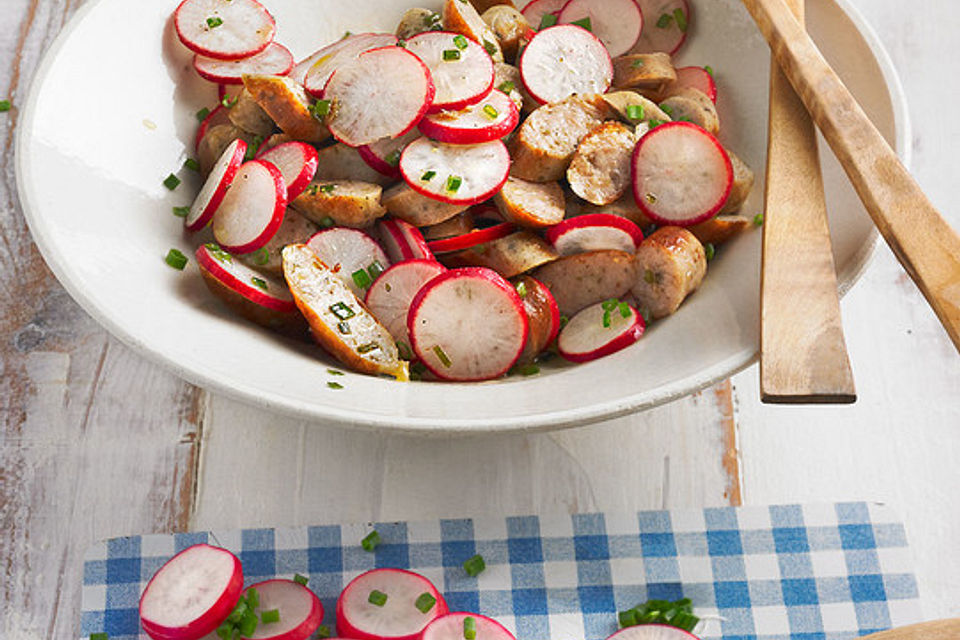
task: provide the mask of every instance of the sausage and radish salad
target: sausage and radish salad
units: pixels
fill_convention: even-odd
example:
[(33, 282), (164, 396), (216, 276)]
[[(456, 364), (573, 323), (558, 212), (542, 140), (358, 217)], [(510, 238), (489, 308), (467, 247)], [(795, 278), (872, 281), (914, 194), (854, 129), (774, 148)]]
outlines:
[[(298, 573), (291, 578), (267, 579), (245, 587), (242, 562), (227, 549), (199, 543), (177, 553), (155, 573), (141, 594), (139, 609), (140, 624), (145, 633), (155, 640), (306, 640), (332, 637), (334, 632), (322, 624), (325, 607), (309, 585), (309, 578)], [(517, 640), (500, 622), (477, 612), (450, 612), (443, 593), (423, 575), (399, 568), (376, 568), (360, 574), (343, 587), (336, 600), (335, 640)], [(698, 640), (692, 633), (700, 623), (688, 598), (675, 601), (651, 600), (616, 614), (619, 628), (608, 640)], [(486, 565), (481, 555), (473, 555), (457, 567), (450, 568), (482, 581)], [(379, 535), (376, 529), (360, 542), (365, 550), (375, 554)]]
[(208, 289), (237, 314), (271, 329), (312, 338), (349, 369), (372, 375), (464, 382), (538, 373), (538, 362), (557, 356), (574, 363), (589, 362), (636, 344), (649, 324), (669, 316), (700, 286), (716, 248), (757, 222), (738, 214), (754, 182), (752, 169), (719, 142), (718, 88), (710, 67), (674, 67), (672, 57), (685, 42), (693, 17), (686, 0), (534, 0), (518, 7), (509, 0), (447, 0), (440, 11), (409, 8), (394, 33), (348, 33), (299, 62), (278, 42), (275, 18), (258, 0), (183, 0), (173, 16), (179, 40), (193, 52), (196, 73), (219, 86), (222, 103), (199, 113), (195, 166), (206, 178), (193, 206), (176, 208), (201, 242), (194, 256)]

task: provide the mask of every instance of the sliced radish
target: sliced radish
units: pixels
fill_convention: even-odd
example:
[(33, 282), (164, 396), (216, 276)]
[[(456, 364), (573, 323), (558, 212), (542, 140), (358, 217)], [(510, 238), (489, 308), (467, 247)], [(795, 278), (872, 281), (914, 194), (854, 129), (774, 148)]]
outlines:
[(420, 194), (449, 204), (470, 205), (484, 201), (500, 190), (508, 178), (511, 160), (506, 145), (499, 140), (473, 145), (454, 145), (421, 138), (406, 147), (400, 161), (400, 169), (406, 182)]
[(520, 113), (515, 104), (505, 93), (495, 89), (484, 99), (459, 111), (444, 111), (428, 115), (419, 123), (419, 130), (425, 135), (436, 140), (456, 144), (476, 144), (504, 138), (518, 126)]
[(302, 82), (309, 93), (315, 97), (321, 97), (327, 82), (337, 69), (355, 60), (362, 54), (371, 50), (384, 47), (394, 46), (399, 42), (393, 34), (373, 33), (364, 33), (351, 35), (321, 49), (311, 56), (308, 60), (301, 64), (305, 66)]
[[(533, 0), (521, 12), (527, 20), (531, 27), (537, 30), (542, 23), (544, 16), (550, 15), (557, 19), (559, 14), (569, 0)], [(550, 24), (556, 24), (555, 20)]]
[(253, 269), (239, 261), (214, 245), (203, 245), (196, 251), (196, 259), (202, 268), (221, 283), (254, 304), (283, 313), (291, 313), (296, 311), (296, 306), (287, 286), (282, 279)]
[(473, 613), (461, 612), (453, 612), (438, 618), (429, 624), (423, 633), (422, 640), (462, 640), (465, 636), (465, 620), (472, 617), (476, 640), (515, 640), (514, 636), (503, 625), (488, 617)]
[[(306, 640), (319, 628), (324, 612), (321, 602), (310, 589), (292, 580), (275, 579), (253, 584), (245, 592), (256, 589), (259, 605), (253, 610), (261, 620), (253, 634), (244, 636), (244, 640)], [(280, 619), (274, 622), (262, 622), (263, 612), (276, 610)]]
[(610, 88), (613, 78), (613, 63), (603, 43), (589, 31), (577, 25), (566, 24), (551, 27), (537, 33), (525, 49), (520, 58), (519, 65), (524, 86), (533, 98), (541, 103), (559, 102), (575, 94), (603, 94)]
[(699, 638), (691, 633), (675, 627), (657, 624), (644, 624), (624, 628), (609, 636), (607, 640), (699, 640)]
[(597, 213), (580, 216), (568, 219), (548, 229), (545, 234), (546, 240), (552, 244), (561, 257), (597, 250), (618, 250), (633, 254), (643, 240), (643, 232), (636, 224), (625, 218), (610, 214)]
[(529, 327), (521, 299), (513, 286), (493, 270), (484, 268), (464, 268), (449, 271), (439, 276), (423, 287), (412, 302), (407, 320), (413, 350), (427, 368), (441, 379), (459, 381), (478, 381), (498, 378), (506, 373), (517, 361), (526, 343)]
[(331, 113), (326, 122), (330, 131), (339, 141), (354, 147), (373, 143), (383, 138), (394, 138), (402, 136), (413, 128), (432, 104), (435, 90), (430, 72), (416, 55), (400, 47), (385, 47), (363, 53), (354, 61), (338, 69), (331, 77), (324, 91), (324, 98), (332, 101)]
[(222, 60), (234, 60), (251, 57), (266, 49), (273, 40), (276, 32), (276, 22), (267, 9), (256, 0), (183, 0), (174, 13), (174, 22), (179, 39), (190, 50), (201, 55)]
[(717, 87), (713, 77), (705, 68), (692, 66), (676, 69), (677, 80), (669, 86), (671, 90), (678, 90), (686, 88), (691, 88), (698, 89), (706, 95), (716, 104), (718, 94)]
[(226, 85), (237, 85), (242, 84), (242, 76), (246, 74), (269, 75), (287, 75), (293, 67), (294, 61), (292, 53), (284, 45), (274, 42), (261, 52), (248, 58), (230, 61), (226, 61), (199, 55), (195, 55), (193, 63), (195, 69), (200, 76), (209, 81)]
[(710, 218), (722, 208), (730, 192), (733, 182), (733, 169), (728, 155), (716, 138), (702, 128), (687, 122), (672, 122), (658, 126), (640, 139), (632, 159), (633, 186), (636, 203), (651, 220), (666, 225), (689, 226)]
[(203, 544), (199, 544), (187, 548), (177, 554), (160, 568), (147, 585), (140, 599), (139, 614), (144, 631), (157, 640), (176, 638), (180, 640), (196, 640), (215, 630), (231, 612), (240, 597), (243, 586), (243, 575), (240, 560), (227, 550)]
[(566, 24), (589, 21), (589, 28), (601, 41), (606, 47), (610, 56), (615, 57), (627, 53), (637, 42), (644, 22), (640, 9), (634, 0), (570, 0), (559, 14), (559, 22)]
[(287, 203), (285, 183), (279, 169), (270, 163), (254, 159), (240, 166), (227, 193), (213, 217), (213, 233), (219, 244), (228, 251), (240, 254), (253, 252), (264, 246), (274, 235), (282, 222)]
[(553, 343), (561, 328), (561, 316), (557, 301), (548, 287), (538, 280), (528, 275), (524, 275), (513, 281), (522, 300), (529, 324), (528, 340), (521, 355), (520, 362), (533, 362), (540, 353)]
[(643, 319), (635, 309), (627, 304), (615, 300), (595, 304), (575, 314), (560, 332), (557, 344), (560, 355), (569, 361), (579, 363), (591, 361), (619, 351), (637, 342), (643, 334), (645, 327)]
[(406, 48), (420, 58), (430, 70), (437, 92), (429, 111), (459, 110), (484, 98), (492, 90), (495, 74), (493, 60), (481, 45), (457, 33), (428, 31), (417, 35), (406, 41)]
[(255, 158), (272, 163), (280, 170), (287, 189), (287, 201), (291, 202), (299, 196), (307, 187), (315, 175), (318, 167), (319, 157), (317, 150), (313, 146), (300, 142), (287, 142), (259, 153)]
[(371, 168), (384, 175), (401, 181), (402, 177), (399, 168), (399, 163), (403, 150), (412, 142), (420, 137), (420, 132), (415, 128), (402, 136), (395, 138), (386, 138), (368, 145), (358, 147), (357, 151), (363, 159)]
[(362, 299), (365, 293), (364, 284), (368, 285), (381, 273), (389, 267), (391, 263), (381, 247), (372, 237), (362, 231), (350, 228), (336, 227), (320, 231), (310, 238), (307, 245), (320, 260), (356, 295)]
[[(447, 612), (447, 605), (442, 595), (432, 583), (421, 575), (401, 569), (375, 569), (364, 573), (353, 579), (341, 593), (337, 601), (336, 616), (336, 626), (339, 635), (358, 640), (418, 640), (422, 631), (433, 619)], [(435, 604), (424, 613), (416, 605), (417, 601), (424, 593), (435, 599)], [(386, 596), (386, 601), (381, 605), (370, 603), (370, 596), (375, 590)]]
[(517, 229), (513, 224), (504, 222), (480, 229), (475, 229), (467, 233), (454, 237), (428, 242), (428, 247), (432, 252), (437, 254), (454, 252), (467, 249), (508, 236)]
[(422, 259), (433, 260), (434, 257), (420, 230), (405, 221), (397, 219), (385, 219), (378, 222), (378, 228), (382, 243), (390, 260), (395, 263), (411, 260), (417, 260)]
[(200, 124), (198, 128), (195, 140), (195, 149), (199, 149), (200, 144), (207, 131), (221, 124), (230, 124), (229, 111), (221, 104), (209, 113)]
[(190, 231), (198, 231), (207, 225), (221, 205), (243, 162), (247, 149), (247, 144), (241, 139), (237, 139), (227, 147), (215, 165), (194, 202), (189, 213), (184, 220), (185, 228)]
[(388, 330), (400, 346), (401, 353), (406, 349), (405, 356), (410, 357), (410, 342), (407, 324), (407, 318), (410, 305), (415, 296), (426, 283), (447, 270), (444, 266), (432, 260), (418, 260), (406, 260), (392, 266), (373, 283), (367, 293), (365, 303), (374, 315)]
[[(642, 53), (665, 52), (671, 55), (675, 54), (683, 44), (688, 33), (691, 14), (687, 0), (636, 0), (644, 18), (643, 28), (639, 39), (633, 48), (631, 53)], [(678, 11), (683, 15), (682, 22), (678, 23), (677, 19)]]

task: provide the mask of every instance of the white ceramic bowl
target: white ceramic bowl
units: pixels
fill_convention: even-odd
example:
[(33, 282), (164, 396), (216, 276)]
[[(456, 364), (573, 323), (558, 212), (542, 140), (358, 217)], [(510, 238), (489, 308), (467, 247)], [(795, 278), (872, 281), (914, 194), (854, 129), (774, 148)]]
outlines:
[[(172, 246), (189, 253), (197, 240), (186, 237), (170, 207), (189, 204), (199, 184), (190, 178), (173, 194), (160, 183), (191, 154), (198, 108), (215, 104), (215, 91), (193, 73), (189, 55), (174, 36), (169, 16), (179, 0), (90, 0), (56, 41), (41, 66), (20, 125), (17, 150), (18, 183), (25, 213), (36, 242), (59, 280), (87, 312), (128, 345), (194, 383), (259, 406), (307, 418), (349, 425), (416, 431), (484, 431), (555, 428), (583, 424), (648, 408), (694, 392), (753, 363), (758, 347), (760, 231), (750, 232), (722, 250), (703, 286), (676, 315), (657, 324), (634, 347), (586, 366), (548, 368), (540, 376), (469, 385), (402, 383), (350, 374), (337, 380), (345, 389), (327, 389), (329, 358), (318, 349), (281, 339), (230, 315), (204, 288), (193, 261), (183, 274), (166, 266), (162, 258)], [(694, 16), (690, 36), (676, 64), (712, 65), (719, 82), (722, 140), (754, 168), (760, 179), (744, 211), (750, 216), (762, 210), (769, 52), (739, 0), (693, 0)], [(892, 66), (873, 33), (845, 0), (808, 0), (809, 30), (879, 127), (905, 157), (909, 135), (904, 99)], [(412, 0), (382, 0), (346, 3), (329, 0), (265, 0), (279, 22), (279, 38), (300, 58), (348, 31), (391, 30)], [(872, 225), (828, 150), (823, 157), (836, 259), (842, 288), (849, 288), (868, 261), (875, 238)]]

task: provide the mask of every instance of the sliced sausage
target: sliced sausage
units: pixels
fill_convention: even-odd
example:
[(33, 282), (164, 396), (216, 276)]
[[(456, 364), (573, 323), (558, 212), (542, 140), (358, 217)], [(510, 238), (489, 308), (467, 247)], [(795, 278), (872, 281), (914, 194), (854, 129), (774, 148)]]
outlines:
[(473, 5), (463, 0), (446, 0), (442, 12), (442, 22), (444, 30), (461, 34), (482, 45), (496, 62), (504, 62), (503, 52), (497, 36), (484, 21)]
[(368, 227), (376, 220), (387, 213), (381, 202), (383, 190), (380, 185), (356, 181), (319, 181), (315, 180), (304, 192), (291, 203), (292, 207), (312, 221), (323, 226), (331, 226), (331, 223), (342, 226), (360, 229)]
[(500, 43), (505, 61), (511, 63), (516, 61), (519, 50), (531, 37), (532, 30), (531, 26), (524, 15), (514, 7), (502, 4), (491, 7), (484, 12), (481, 17), (497, 37)]
[(502, 189), (493, 199), (504, 220), (526, 228), (543, 228), (554, 225), (562, 221), (566, 214), (564, 192), (558, 182), (540, 183), (529, 182), (518, 178), (510, 177)]
[(727, 149), (727, 153), (731, 161), (733, 168), (733, 183), (730, 194), (726, 202), (720, 212), (722, 214), (739, 212), (751, 193), (755, 180), (755, 175), (751, 168), (738, 156)]
[(633, 130), (625, 125), (611, 121), (603, 124), (593, 130), (582, 139), (567, 171), (566, 176), (571, 188), (579, 197), (595, 205), (605, 205), (615, 202), (626, 193), (631, 183), (631, 160), (637, 139)]
[(423, 227), (420, 229), (425, 240), (430, 241), (455, 237), (471, 232), (475, 227), (474, 220), (472, 212), (468, 210), (454, 216), (448, 220), (439, 224)]
[(603, 250), (577, 254), (563, 258), (542, 267), (531, 274), (547, 286), (556, 299), (561, 313), (570, 316), (591, 305), (613, 298), (619, 298), (627, 294), (637, 281), (637, 269), (633, 255), (621, 251)]
[(357, 150), (342, 143), (338, 143), (319, 150), (319, 159), (316, 180), (348, 180), (372, 183), (385, 187), (395, 184), (396, 180), (382, 174), (371, 167), (363, 159)]
[(643, 212), (637, 205), (632, 193), (627, 193), (617, 201), (607, 205), (599, 206), (587, 203), (582, 205), (579, 209), (574, 212), (569, 213), (568, 217), (598, 213), (605, 213), (614, 215), (625, 218), (633, 222), (642, 229), (647, 229), (653, 223)]
[(284, 133), (276, 133), (266, 138), (259, 148), (257, 153), (261, 153), (285, 143), (293, 141), (293, 139), (288, 135)]
[(694, 234), (684, 228), (669, 226), (658, 229), (642, 242), (636, 254), (638, 276), (632, 290), (641, 311), (654, 319), (662, 318), (675, 312), (686, 298), (699, 287), (706, 274), (707, 264), (704, 247)]
[(752, 225), (752, 221), (748, 218), (738, 215), (720, 215), (706, 221), (688, 228), (704, 245), (711, 244), (718, 246), (726, 242), (747, 229)]
[(254, 144), (254, 136), (231, 124), (221, 124), (208, 129), (199, 143), (197, 150), (197, 157), (202, 176), (207, 176), (213, 168), (223, 152), (233, 141), (239, 138), (243, 139), (249, 146)]
[(284, 246), (291, 244), (306, 243), (313, 234), (320, 230), (319, 226), (292, 208), (288, 208), (285, 213), (282, 224), (272, 239), (257, 252), (235, 256), (249, 267), (282, 277), (282, 250)]
[(499, 6), (507, 6), (513, 8), (517, 8), (512, 0), (470, 0), (471, 3), (477, 11), (478, 13), (482, 14), (492, 7)]
[(562, 180), (581, 139), (604, 121), (609, 109), (600, 95), (571, 96), (562, 102), (542, 106), (533, 111), (521, 126), (510, 143), (511, 158), (513, 162), (511, 172), (513, 176), (533, 182), (552, 182)]
[(263, 327), (297, 338), (307, 338), (307, 326), (302, 316), (294, 310), (289, 312), (278, 311), (259, 304), (253, 303), (234, 289), (226, 285), (219, 279), (208, 271), (201, 263), (197, 264), (204, 282), (211, 293), (220, 300), (233, 312)]
[(701, 127), (714, 135), (718, 135), (720, 128), (720, 121), (716, 106), (708, 96), (698, 89), (688, 88), (682, 90), (660, 103), (660, 107), (669, 114), (673, 120), (687, 120)]
[(317, 144), (328, 138), (330, 134), (326, 126), (317, 119), (310, 109), (312, 103), (305, 90), (299, 83), (288, 77), (257, 75), (247, 75), (243, 77), (244, 84), (255, 100), (276, 123), (282, 131), (290, 135), (294, 140)]
[(496, 271), (505, 278), (511, 278), (527, 272), (557, 259), (558, 255), (551, 245), (540, 237), (530, 232), (521, 231), (476, 247), (455, 253), (440, 256), (439, 260), (449, 268), (466, 267), (486, 267)]
[(522, 303), (528, 319), (529, 330), (527, 342), (518, 360), (518, 364), (527, 364), (533, 362), (539, 354), (548, 348), (558, 328), (555, 324), (554, 309), (555, 302), (548, 288), (541, 282), (530, 276), (524, 275), (512, 281), (521, 295)]
[(650, 53), (646, 54), (635, 54), (620, 56), (613, 60), (614, 74), (613, 86), (619, 89), (637, 89), (654, 92), (659, 92), (670, 83), (676, 80), (676, 72), (672, 64), (670, 55), (665, 53)]
[(276, 126), (273, 120), (256, 101), (245, 87), (238, 96), (236, 102), (228, 111), (228, 117), (234, 125), (245, 131), (263, 138), (269, 137), (275, 130)]
[[(506, 93), (517, 106), (520, 111), (525, 114), (530, 112), (538, 106), (535, 100), (528, 94), (522, 81), (522, 77), (518, 68), (512, 65), (503, 62), (495, 63), (495, 74), (494, 87)], [(509, 87), (510, 91), (503, 91)]]
[[(604, 94), (604, 99), (622, 121), (631, 125), (636, 125), (653, 120), (663, 123), (672, 121), (670, 116), (665, 112), (653, 101), (634, 91), (625, 90)], [(631, 115), (640, 117), (632, 118)]]
[(421, 227), (439, 224), (466, 210), (467, 206), (450, 204), (429, 198), (415, 191), (404, 182), (389, 189), (383, 193), (382, 202), (389, 213), (415, 226)]
[(442, 22), (440, 14), (428, 9), (420, 8), (411, 8), (404, 13), (394, 35), (401, 40), (405, 40), (421, 33), (438, 30), (442, 29)]

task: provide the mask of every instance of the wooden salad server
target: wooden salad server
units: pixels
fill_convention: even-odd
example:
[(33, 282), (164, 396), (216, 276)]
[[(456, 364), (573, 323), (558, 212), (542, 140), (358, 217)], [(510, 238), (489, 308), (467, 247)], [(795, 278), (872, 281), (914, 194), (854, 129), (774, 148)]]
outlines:
[(861, 637), (859, 640), (957, 640), (960, 636), (960, 619), (949, 619), (922, 623), (876, 633)]
[[(827, 209), (814, 125), (802, 102), (774, 61), (771, 69), (766, 194), (762, 260), (760, 381), (761, 399), (764, 403), (851, 403), (856, 401), (856, 392), (843, 332), (836, 274), (827, 219)], [(799, 21), (804, 22), (804, 0), (786, 0)]]
[(824, 58), (783, 0), (742, 0), (769, 44), (775, 57), (840, 162), (878, 229), (905, 269), (918, 286), (960, 353), (960, 237), (940, 215)]

